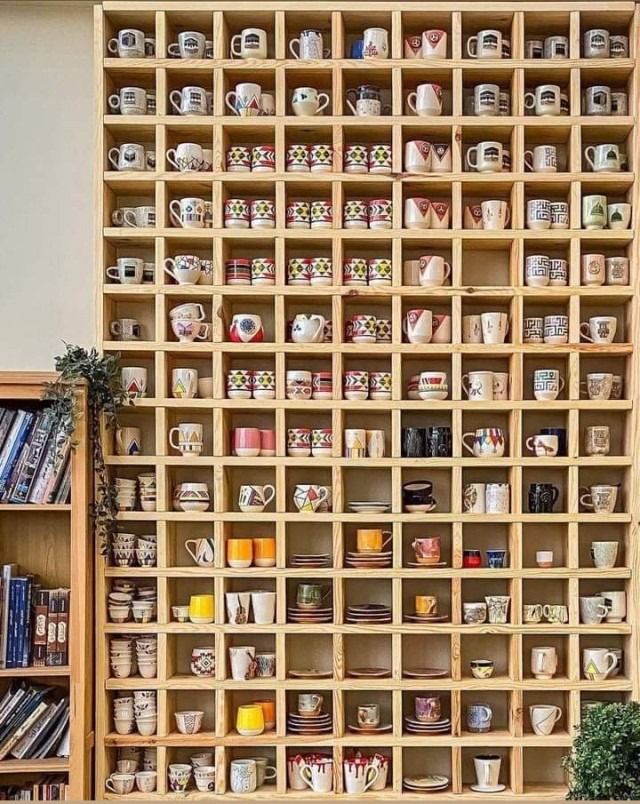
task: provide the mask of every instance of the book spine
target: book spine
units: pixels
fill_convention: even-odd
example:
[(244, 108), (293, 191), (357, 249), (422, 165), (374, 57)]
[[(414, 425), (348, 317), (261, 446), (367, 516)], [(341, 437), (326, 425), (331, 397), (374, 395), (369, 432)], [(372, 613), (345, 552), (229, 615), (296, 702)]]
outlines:
[(27, 503), (29, 492), (38, 468), (45, 452), (53, 420), (50, 411), (45, 411), (38, 423), (34, 432), (28, 457), (24, 465), (10, 499), (11, 503)]
[(3, 454), (6, 441), (16, 416), (17, 412), (14, 410), (4, 409), (4, 414), (0, 423), (0, 456)]
[(15, 667), (14, 661), (15, 653), (15, 632), (16, 610), (17, 586), (14, 579), (10, 579), (9, 584), (8, 619), (6, 655), (5, 668), (10, 669)]
[(33, 588), (33, 579), (29, 577), (25, 589), (24, 622), (22, 639), (21, 664), (20, 666), (24, 668), (29, 667), (29, 663), (31, 652), (31, 627), (33, 611), (33, 604), (32, 600)]
[(68, 634), (69, 612), (69, 600), (70, 590), (64, 588), (59, 590), (59, 602), (57, 635), (55, 659), (55, 664), (59, 666), (67, 665), (68, 661)]
[(14, 667), (22, 667), (22, 656), (24, 640), (26, 616), (25, 618), (26, 594), (26, 585), (23, 578), (16, 579), (17, 588), (16, 611), (14, 615), (15, 619), (15, 633), (14, 654), (13, 659), (14, 663)]
[(47, 630), (46, 667), (54, 665), (53, 658), (56, 649), (58, 620), (58, 601), (57, 590), (51, 590), (49, 596), (49, 612)]
[(8, 448), (8, 456), (2, 472), (0, 474), (0, 494), (4, 500), (8, 483), (14, 468), (29, 434), (34, 417), (33, 413), (25, 411), (20, 411), (23, 415), (21, 420), (20, 425), (17, 429), (15, 438)]
[(0, 626), (0, 668), (6, 667), (6, 663), (8, 652), (7, 648), (8, 638), (9, 602), (10, 586), (10, 579), (17, 571), (17, 564), (4, 564), (2, 570), (3, 584), (2, 588), (3, 592), (2, 613), (2, 618)]
[(0, 747), (0, 760), (4, 759), (13, 747), (24, 735), (38, 719), (46, 709), (48, 705), (44, 702), (40, 702), (26, 717), (18, 726), (5, 740)]
[(40, 590), (37, 596), (35, 609), (33, 633), (33, 666), (45, 666), (47, 650), (47, 634), (49, 603), (49, 590)]
[(40, 503), (45, 502), (56, 476), (70, 448), (70, 440), (57, 431), (53, 431), (47, 445), (45, 454), (36, 474), (29, 496), (29, 502)]

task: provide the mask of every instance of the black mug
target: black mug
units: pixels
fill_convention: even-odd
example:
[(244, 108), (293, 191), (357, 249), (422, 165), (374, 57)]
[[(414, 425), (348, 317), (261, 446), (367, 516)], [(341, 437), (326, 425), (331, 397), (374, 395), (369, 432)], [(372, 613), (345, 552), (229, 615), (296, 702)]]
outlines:
[(435, 508), (435, 501), (432, 496), (433, 488), (432, 482), (425, 480), (416, 480), (403, 484), (402, 489), (403, 506), (408, 512), (417, 511), (427, 512)]
[(540, 434), (545, 435), (556, 435), (558, 438), (558, 456), (567, 456), (567, 451), (566, 428), (560, 428), (550, 427), (548, 428), (541, 428)]
[(435, 426), (427, 428), (426, 443), (426, 447), (425, 451), (426, 457), (452, 457), (452, 443), (451, 428), (447, 426)]
[(402, 428), (402, 457), (412, 458), (425, 457), (425, 431), (423, 428), (411, 427)]
[(529, 489), (528, 507), (530, 513), (551, 513), (559, 495), (559, 489), (552, 484), (548, 483), (531, 483)]

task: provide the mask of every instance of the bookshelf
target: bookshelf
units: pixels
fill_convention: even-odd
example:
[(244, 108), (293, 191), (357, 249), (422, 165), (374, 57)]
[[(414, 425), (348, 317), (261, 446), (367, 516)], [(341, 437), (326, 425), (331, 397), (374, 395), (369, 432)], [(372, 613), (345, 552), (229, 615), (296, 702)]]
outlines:
[[(256, 798), (293, 801), (306, 794), (289, 786), (288, 759), (310, 748), (333, 757), (332, 798), (347, 798), (342, 762), (356, 751), (383, 753), (391, 763), (385, 787), (360, 796), (375, 799), (417, 798), (404, 784), (404, 777), (436, 772), (449, 778), (444, 798), (563, 797), (566, 787), (560, 762), (587, 699), (624, 700), (640, 695), (638, 662), (637, 431), (638, 366), (637, 190), (638, 10), (631, 2), (460, 2), (226, 2), (104, 2), (95, 12), (97, 112), (99, 339), (104, 351), (122, 353), (122, 366), (146, 368), (149, 390), (123, 413), (122, 425), (141, 428), (142, 453), (123, 456), (107, 443), (114, 477), (156, 473), (157, 511), (121, 511), (122, 531), (157, 535), (156, 567), (123, 567), (99, 558), (97, 572), (97, 796), (119, 797), (103, 787), (123, 750), (136, 746), (154, 753), (158, 788), (145, 796), (171, 797), (168, 768), (205, 749), (214, 753), (216, 793), (231, 798), (230, 769), (233, 760), (261, 755), (277, 768), (276, 779), (258, 788)], [(157, 676), (114, 678), (108, 661), (111, 638), (143, 634), (157, 637)], [(112, 701), (134, 690), (156, 690), (157, 732), (149, 736), (114, 731)], [(157, 589), (157, 617), (150, 623), (110, 622), (106, 598), (123, 581)], [(274, 625), (228, 623), (224, 594), (258, 589), (277, 592)], [(635, 206), (629, 229), (583, 229), (582, 196), (596, 193), (624, 198)], [(629, 285), (591, 287), (581, 283), (581, 256), (593, 252), (629, 257), (632, 265)], [(448, 734), (409, 734), (404, 721), (417, 694), (438, 693), (452, 722)], [(331, 733), (302, 737), (287, 725), (298, 693), (320, 692), (331, 715)], [(451, 342), (408, 344), (401, 325), (414, 307), (451, 316)], [(582, 623), (578, 601), (603, 587), (628, 593), (623, 623)], [(233, 538), (274, 536), (276, 566), (236, 568), (227, 565), (226, 547)], [(407, 457), (403, 452), (403, 428), (450, 427), (453, 448), (447, 457)], [(331, 621), (306, 624), (289, 621), (299, 583), (330, 586)], [(275, 677), (244, 681), (232, 679), (228, 649), (245, 645), (276, 654)], [(275, 115), (238, 118), (225, 105), (225, 94), (243, 82), (256, 83), (275, 97)], [(447, 144), (452, 158), (449, 172), (414, 173), (404, 169), (405, 144), (414, 139)], [(274, 201), (274, 228), (225, 227), (225, 200), (249, 198)], [(392, 532), (389, 566), (349, 567), (358, 527)], [(404, 226), (405, 199), (423, 196), (450, 203), (451, 227), (416, 229)], [(495, 310), (509, 314), (510, 330), (503, 344), (463, 342), (464, 317)], [(582, 113), (582, 91), (597, 82), (628, 92), (628, 114), (614, 117)], [(204, 305), (211, 339), (179, 343), (171, 328), (170, 310), (187, 302)], [(508, 482), (510, 507), (501, 513), (470, 513), (463, 506), (465, 485)], [(235, 731), (237, 707), (259, 697), (275, 701), (276, 726), (255, 738)], [(349, 147), (391, 144), (392, 168), (388, 174), (348, 173), (342, 165)], [(362, 229), (345, 227), (347, 204), (364, 199), (392, 199), (390, 228)], [(480, 369), (510, 374), (508, 398), (470, 402), (463, 389), (463, 375)], [(390, 372), (391, 392), (387, 399), (348, 399), (343, 392), (344, 371)], [(629, 58), (584, 59), (583, 33), (597, 27), (630, 37)], [(474, 117), (465, 105), (471, 89), (483, 82), (511, 91), (510, 115)], [(228, 398), (227, 374), (251, 369), (275, 374), (274, 398)], [(332, 146), (334, 170), (316, 173), (287, 171), (286, 152), (293, 144)], [(496, 140), (510, 149), (511, 169), (494, 173), (471, 172), (465, 162), (467, 147)], [(568, 228), (536, 231), (526, 226), (527, 202), (539, 197), (568, 203)], [(550, 117), (525, 114), (525, 94), (540, 84), (560, 85), (568, 97), (568, 114)], [(539, 253), (567, 261), (566, 285), (537, 287), (524, 283), (526, 258)], [(465, 228), (465, 208), (487, 198), (508, 201), (512, 219), (505, 229)], [(334, 214), (330, 228), (288, 228), (287, 209), (297, 200), (331, 200)], [(225, 264), (232, 259), (273, 258), (275, 284), (248, 285), (228, 283)], [(582, 671), (583, 650), (603, 646), (624, 650), (624, 668), (613, 677), (590, 682)], [(213, 262), (210, 284), (179, 285), (162, 270), (167, 258), (187, 254)], [(616, 141), (627, 149), (628, 171), (590, 173), (582, 153), (588, 145)], [(232, 429), (241, 427), (275, 430), (275, 457), (232, 455)], [(484, 29), (499, 29), (511, 42), (511, 57), (492, 61), (467, 58), (466, 39)], [(235, 172), (225, 167), (230, 148), (275, 145), (274, 172)], [(565, 344), (525, 342), (524, 319), (553, 314), (567, 315), (569, 332)], [(405, 59), (404, 38), (433, 27), (448, 32), (446, 59)], [(346, 90), (368, 83), (382, 88), (390, 103), (389, 114), (354, 117), (346, 104)], [(501, 755), (504, 793), (475, 793), (473, 757), (485, 748)], [(451, 279), (436, 288), (414, 284), (403, 264), (424, 255), (443, 256), (451, 265)], [(288, 398), (287, 371), (326, 372), (333, 389), (329, 400)], [(391, 285), (349, 285), (342, 271), (346, 260), (390, 259)], [(333, 429), (331, 453), (306, 458), (287, 454), (288, 430)], [(509, 595), (511, 608), (507, 623), (467, 624), (462, 607), (487, 595)], [(155, 58), (114, 58), (106, 43), (124, 27), (155, 37)], [(621, 484), (616, 513), (596, 515), (580, 505), (581, 488), (599, 478)], [(478, 459), (463, 449), (462, 435), (481, 427), (500, 427), (507, 436), (505, 455)], [(108, 96), (130, 86), (155, 90), (156, 110), (149, 114), (115, 115), (107, 105)], [(357, 313), (392, 322), (390, 341), (356, 344), (343, 337), (347, 320)], [(321, 314), (333, 324), (329, 342), (293, 343), (286, 326), (299, 312)], [(193, 197), (212, 203), (212, 228), (179, 228), (171, 220), (172, 200)], [(125, 143), (141, 144), (155, 153), (155, 166), (145, 171), (114, 171), (106, 152)], [(416, 116), (405, 107), (407, 93), (432, 80), (446, 88), (442, 115)], [(389, 31), (389, 60), (350, 59), (351, 44), (368, 25)], [(185, 141), (213, 151), (211, 172), (177, 172), (165, 153)], [(332, 259), (332, 284), (289, 284), (290, 260), (318, 257)], [(345, 457), (345, 430), (384, 430), (385, 457)], [(215, 595), (215, 621), (207, 625), (176, 621), (171, 609), (196, 593)], [(428, 402), (409, 398), (408, 380), (424, 370), (448, 373), (447, 398)], [(201, 116), (174, 114), (168, 96), (187, 85), (212, 92), (212, 112)], [(166, 58), (180, 31), (200, 31), (213, 43), (213, 60)], [(267, 59), (230, 59), (231, 37), (254, 26), (267, 31)], [(591, 400), (580, 392), (587, 374), (608, 370), (624, 377), (621, 399)], [(308, 61), (292, 59), (288, 43), (304, 28), (321, 29), (330, 58)], [(212, 503), (206, 511), (176, 511), (171, 491), (180, 482), (206, 482)], [(566, 454), (538, 458), (526, 449), (526, 438), (548, 426), (566, 429)], [(332, 511), (298, 513), (292, 495), (297, 484), (332, 486)], [(183, 367), (213, 379), (211, 397), (175, 398), (171, 372)], [(429, 479), (439, 504), (433, 513), (409, 513), (403, 506), (402, 484)], [(169, 443), (169, 431), (183, 422), (203, 425), (204, 449), (196, 456), (181, 456)], [(619, 332), (612, 343), (593, 345), (580, 338), (580, 323), (596, 315), (616, 315)], [(137, 285), (107, 280), (105, 269), (131, 257), (156, 268), (154, 278)], [(366, 735), (350, 731), (357, 705), (378, 702), (391, 731)], [(294, 89), (311, 86), (331, 95), (324, 115), (295, 116), (291, 104)], [(265, 512), (240, 512), (237, 494), (242, 483), (275, 486), (275, 498)], [(440, 535), (444, 567), (411, 567), (414, 538)], [(533, 398), (533, 371), (544, 367), (560, 370), (566, 386), (553, 402)], [(556, 173), (527, 172), (524, 152), (551, 142), (563, 157)], [(554, 35), (568, 38), (568, 59), (526, 58), (525, 42)], [(261, 315), (265, 340), (238, 344), (229, 335), (234, 314)], [(528, 507), (529, 485), (549, 481), (562, 490), (553, 512), (531, 513)], [(416, 595), (437, 594), (446, 621), (415, 624), (408, 619)], [(592, 566), (588, 546), (605, 532), (619, 543), (617, 564), (605, 570)], [(562, 719), (548, 736), (533, 733), (528, 708), (541, 703), (562, 707)], [(567, 606), (567, 622), (524, 622), (523, 606), (540, 602)], [(548, 680), (530, 673), (532, 647), (554, 646), (560, 669)], [(216, 669), (213, 678), (195, 677), (188, 669), (192, 647), (215, 645)], [(155, 227), (118, 228), (114, 211), (155, 205)], [(614, 444), (608, 455), (588, 455), (584, 448), (585, 427), (607, 424)], [(391, 622), (350, 623), (348, 605), (380, 603), (391, 608)], [(468, 705), (485, 701), (494, 709), (494, 727), (486, 734), (467, 729)], [(214, 540), (214, 566), (196, 567), (183, 546), (193, 538)], [(204, 710), (203, 730), (188, 736), (177, 731), (173, 713), (186, 709)], [(127, 317), (142, 324), (142, 339), (115, 341), (110, 322)], [(496, 672), (486, 681), (471, 677), (470, 662), (489, 653)], [(392, 510), (376, 514), (351, 511), (349, 502), (363, 499), (387, 501)], [(328, 566), (296, 567), (293, 554), (327, 552)], [(487, 568), (483, 554), (491, 547), (508, 550), (508, 567)], [(418, 679), (406, 675), (415, 665), (444, 668), (443, 678)], [(357, 678), (350, 674), (363, 664), (387, 668), (389, 677)], [(464, 566), (467, 549), (482, 550), (483, 567)], [(535, 552), (554, 550), (553, 566), (537, 566)], [(297, 677), (310, 663), (327, 674), (314, 679)], [(190, 781), (187, 798), (204, 797)]]
[[(90, 543), (88, 524), (89, 488), (86, 418), (86, 391), (79, 385), (76, 396), (80, 417), (71, 456), (71, 495), (69, 504), (3, 504), (0, 508), (0, 564), (18, 564), (18, 574), (30, 573), (39, 576), (44, 588), (67, 587), (70, 591), (68, 663), (63, 666), (34, 666), (0, 670), (0, 691), (3, 695), (14, 680), (24, 680), (38, 685), (59, 687), (70, 699), (70, 754), (68, 758), (25, 759), (21, 760), (10, 758), (0, 762), (0, 786), (33, 783), (51, 775), (67, 777), (69, 799), (89, 798), (92, 790), (93, 712), (92, 668), (93, 664), (92, 614), (93, 548)], [(0, 406), (36, 410), (42, 407), (44, 383), (54, 379), (54, 374), (0, 372)]]

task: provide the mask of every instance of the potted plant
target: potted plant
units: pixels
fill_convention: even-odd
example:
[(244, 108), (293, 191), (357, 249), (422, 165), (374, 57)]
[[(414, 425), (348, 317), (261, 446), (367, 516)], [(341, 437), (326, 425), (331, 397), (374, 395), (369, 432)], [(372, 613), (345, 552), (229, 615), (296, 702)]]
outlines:
[(586, 708), (581, 724), (574, 739), (571, 754), (563, 758), (563, 764), (569, 775), (569, 790), (567, 798), (571, 800), (640, 800), (640, 704), (636, 702), (622, 703), (604, 703)]

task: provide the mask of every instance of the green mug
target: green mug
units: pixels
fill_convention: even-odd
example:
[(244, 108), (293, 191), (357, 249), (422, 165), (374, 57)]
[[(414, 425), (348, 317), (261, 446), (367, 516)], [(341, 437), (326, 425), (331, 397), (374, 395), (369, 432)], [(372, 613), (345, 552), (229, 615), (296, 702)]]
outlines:
[(319, 608), (323, 600), (330, 591), (329, 589), (319, 584), (308, 584), (299, 584), (297, 588), (297, 594), (296, 599), (297, 605), (301, 608)]

